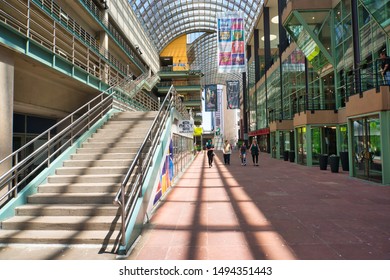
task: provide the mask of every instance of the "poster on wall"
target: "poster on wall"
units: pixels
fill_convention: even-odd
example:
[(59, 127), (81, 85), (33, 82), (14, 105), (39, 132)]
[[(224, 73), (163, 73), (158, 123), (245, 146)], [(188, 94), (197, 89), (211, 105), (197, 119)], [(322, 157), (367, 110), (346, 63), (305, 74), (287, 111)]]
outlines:
[(179, 120), (178, 123), (179, 131), (177, 132), (182, 133), (193, 133), (194, 131), (194, 121), (192, 120)]
[(243, 13), (241, 12), (225, 12), (221, 13), (217, 13), (217, 31), (218, 73), (235, 73), (239, 72), (241, 73), (246, 71), (245, 46), (245, 33), (244, 26), (245, 28)]
[(171, 186), (172, 184), (172, 180), (174, 175), (173, 154), (173, 141), (171, 138), (170, 144), (167, 151), (164, 162), (161, 169), (160, 176), (156, 191), (155, 192), (155, 196), (153, 202), (153, 206), (158, 202), (160, 198), (164, 196), (164, 195)]
[(205, 111), (208, 112), (218, 111), (217, 104), (217, 85), (213, 84), (215, 85), (205, 85), (205, 89), (204, 91), (205, 97), (204, 95), (205, 103)]
[(237, 81), (226, 81), (227, 95), (227, 109), (239, 109), (239, 97), (240, 87), (240, 83), (237, 79)]

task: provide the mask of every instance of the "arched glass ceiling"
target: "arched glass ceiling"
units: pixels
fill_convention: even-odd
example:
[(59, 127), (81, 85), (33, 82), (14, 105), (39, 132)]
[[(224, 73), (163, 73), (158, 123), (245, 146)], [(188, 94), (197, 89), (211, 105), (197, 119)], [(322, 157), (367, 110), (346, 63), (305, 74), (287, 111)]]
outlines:
[(216, 32), (216, 12), (241, 11), (245, 14), (246, 22), (246, 31), (250, 32), (254, 21), (264, 0), (206, 0), (202, 1), (198, 0), (134, 0), (129, 0), (130, 5), (141, 20), (146, 29), (150, 34), (159, 52), (172, 40), (181, 35), (200, 31), (209, 32)]
[(212, 34), (205, 34), (194, 41), (188, 51), (188, 55), (189, 63), (193, 69), (201, 70), (201, 72), (205, 74), (201, 81), (202, 85), (213, 84), (225, 84), (227, 80), (238, 80), (241, 82), (242, 77), (242, 73), (218, 73), (217, 54), (216, 33)]
[[(216, 16), (217, 12), (237, 11), (243, 12), (245, 16), (245, 28), (246, 34), (250, 34), (263, 4), (264, 0), (179, 0), (127, 0), (139, 18), (159, 52), (160, 52), (173, 40), (182, 35), (199, 32), (212, 33), (216, 33)], [(203, 70), (205, 75), (202, 84), (214, 83), (218, 83), (221, 78), (224, 84), (227, 79), (226, 74), (217, 74), (216, 67), (217, 59), (216, 44), (209, 41), (212, 39), (203, 39), (201, 40), (196, 40), (196, 47), (200, 49), (193, 53), (202, 55), (192, 58), (192, 62), (196, 64), (191, 65), (191, 69)], [(207, 50), (210, 56), (204, 55)], [(212, 75), (212, 77), (207, 76)]]

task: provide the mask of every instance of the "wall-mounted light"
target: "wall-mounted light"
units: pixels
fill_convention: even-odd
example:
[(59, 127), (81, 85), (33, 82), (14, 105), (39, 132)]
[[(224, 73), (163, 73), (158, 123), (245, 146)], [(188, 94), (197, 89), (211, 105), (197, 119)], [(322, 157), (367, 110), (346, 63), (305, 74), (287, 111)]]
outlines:
[(274, 16), (271, 20), (272, 23), (277, 24), (279, 23), (279, 16), (277, 15), (278, 16)]

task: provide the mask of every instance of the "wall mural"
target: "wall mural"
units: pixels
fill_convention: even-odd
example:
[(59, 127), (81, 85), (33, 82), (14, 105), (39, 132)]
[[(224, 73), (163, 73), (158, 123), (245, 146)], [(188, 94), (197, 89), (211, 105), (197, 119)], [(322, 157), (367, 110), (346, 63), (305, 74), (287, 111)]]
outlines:
[(155, 196), (153, 202), (153, 206), (157, 203), (160, 198), (164, 196), (168, 189), (172, 186), (172, 182), (174, 174), (173, 153), (173, 141), (171, 138), (165, 157), (164, 163), (161, 170), (160, 174), (160, 178), (155, 192)]

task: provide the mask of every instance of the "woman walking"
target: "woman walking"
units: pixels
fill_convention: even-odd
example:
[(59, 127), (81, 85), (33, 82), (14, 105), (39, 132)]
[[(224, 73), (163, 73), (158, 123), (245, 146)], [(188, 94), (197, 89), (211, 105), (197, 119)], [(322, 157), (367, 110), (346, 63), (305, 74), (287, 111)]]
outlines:
[(251, 145), (249, 149), (251, 153), (252, 157), (253, 164), (254, 166), (258, 166), (259, 147), (256, 140), (253, 140)]
[(212, 144), (212, 140), (209, 140), (208, 144), (206, 145), (208, 161), (209, 165), (209, 168), (211, 168), (213, 163), (214, 151), (214, 145)]
[(231, 147), (230, 142), (229, 144), (228, 140), (225, 140), (224, 147), (223, 147), (224, 163), (226, 165), (230, 165), (230, 161), (231, 149), (232, 151)]
[(245, 143), (244, 141), (240, 149), (240, 151), (241, 165), (246, 166), (246, 156), (247, 148)]

